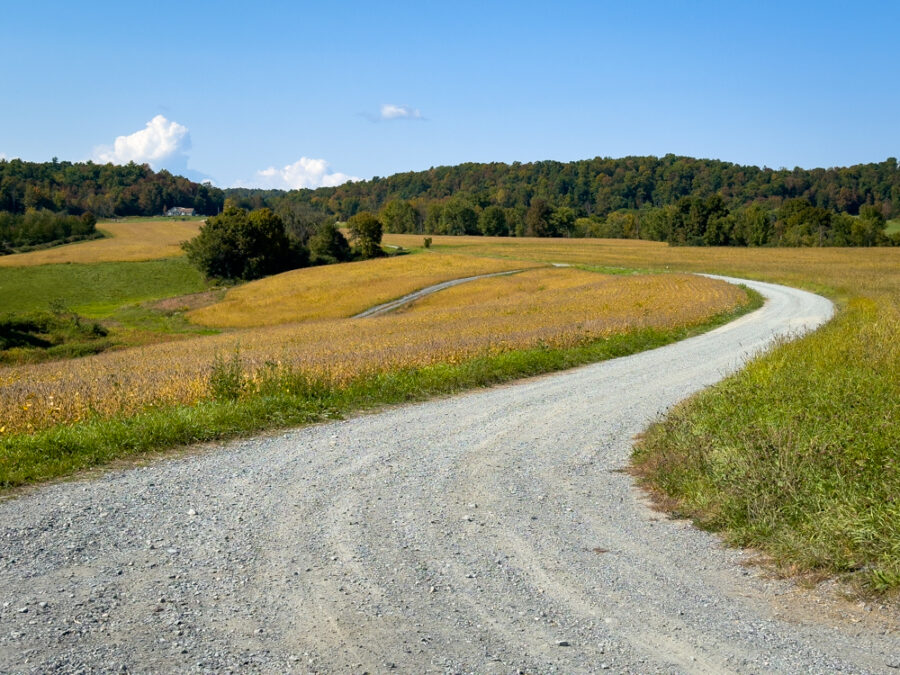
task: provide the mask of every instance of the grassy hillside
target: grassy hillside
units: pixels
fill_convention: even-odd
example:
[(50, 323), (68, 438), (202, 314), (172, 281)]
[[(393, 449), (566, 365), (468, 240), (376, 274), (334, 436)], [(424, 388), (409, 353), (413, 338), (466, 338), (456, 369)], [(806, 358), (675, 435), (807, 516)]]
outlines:
[(194, 293), (207, 287), (206, 280), (183, 258), (128, 263), (63, 264), (19, 267), (0, 267), (0, 363), (29, 363), (57, 359), (73, 358), (127, 345), (141, 344), (210, 331), (187, 323), (178, 303), (174, 308), (157, 309), (146, 305), (148, 301)]
[[(81, 360), (12, 367), (0, 372), (6, 381), (0, 388), (0, 415), (9, 431), (20, 432), (74, 422), (96, 414), (106, 417), (134, 415), (149, 405), (194, 404), (214, 393), (209, 381), (212, 365), (222, 358), (231, 359), (237, 349), (240, 370), (249, 380), (271, 377), (274, 372), (296, 371), (330, 389), (376, 373), (427, 366), (437, 363), (457, 363), (473, 358), (538, 346), (565, 349), (619, 334), (646, 329), (665, 331), (701, 323), (746, 301), (743, 291), (731, 285), (700, 277), (677, 275), (608, 276), (574, 269), (549, 269), (472, 282), (466, 289), (450, 289), (440, 302), (416, 303), (403, 313), (365, 319), (315, 319), (306, 322), (258, 328), (101, 354)], [(472, 294), (481, 291), (480, 301), (474, 303)]]
[(0, 267), (16, 267), (68, 263), (87, 264), (105, 262), (140, 261), (174, 257), (184, 255), (179, 244), (196, 236), (201, 224), (199, 220), (139, 219), (117, 222), (106, 222), (98, 225), (98, 229), (108, 236), (103, 239), (80, 242), (27, 253), (0, 256)]
[(0, 267), (0, 314), (36, 311), (50, 309), (51, 303), (61, 304), (82, 315), (95, 318), (107, 317), (125, 304), (191, 293), (204, 289), (206, 285), (202, 275), (182, 258), (132, 262), (112, 262), (93, 264), (62, 264), (19, 267)]
[[(509, 277), (487, 279), (445, 291), (444, 297), (413, 305), (403, 312), (370, 319), (316, 319), (309, 322), (257, 328), (106, 353), (82, 359), (0, 368), (0, 486), (10, 486), (65, 474), (131, 452), (314, 419), (324, 414), (458, 390), (616, 356), (664, 344), (717, 324), (754, 303), (741, 289), (706, 278), (678, 275), (609, 276), (575, 269), (544, 268)], [(427, 266), (439, 254), (409, 256)], [(489, 262), (481, 258), (468, 258), (473, 265)]]
[(230, 290), (221, 302), (190, 312), (187, 317), (198, 323), (218, 327), (247, 327), (273, 325), (315, 319), (349, 317), (372, 307), (401, 297), (415, 291), (447, 280), (536, 266), (536, 263), (511, 262), (507, 260), (424, 253), (416, 256), (403, 256), (294, 270), (249, 283)]

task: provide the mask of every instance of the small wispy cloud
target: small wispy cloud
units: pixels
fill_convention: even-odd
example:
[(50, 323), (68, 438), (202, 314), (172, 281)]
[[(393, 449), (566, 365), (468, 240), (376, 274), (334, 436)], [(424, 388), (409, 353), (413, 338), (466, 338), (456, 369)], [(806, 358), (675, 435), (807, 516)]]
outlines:
[(242, 182), (242, 186), (281, 189), (293, 189), (327, 187), (333, 187), (347, 182), (363, 180), (361, 178), (338, 172), (330, 171), (330, 165), (326, 160), (301, 157), (298, 161), (280, 168), (271, 167), (257, 172), (255, 179), (248, 185)]
[(423, 119), (421, 112), (407, 105), (383, 104), (380, 110), (380, 115), (381, 119), (386, 120), (417, 119)]
[(192, 145), (188, 128), (161, 115), (156, 115), (141, 129), (131, 134), (117, 137), (112, 146), (100, 146), (94, 149), (94, 159), (104, 163), (125, 164), (131, 161), (150, 164), (154, 169), (171, 165), (186, 166), (187, 152)]
[(381, 105), (378, 113), (374, 114), (370, 112), (361, 113), (362, 116), (372, 122), (409, 120), (416, 120), (425, 121), (426, 119), (419, 110), (408, 105), (402, 105), (387, 103)]

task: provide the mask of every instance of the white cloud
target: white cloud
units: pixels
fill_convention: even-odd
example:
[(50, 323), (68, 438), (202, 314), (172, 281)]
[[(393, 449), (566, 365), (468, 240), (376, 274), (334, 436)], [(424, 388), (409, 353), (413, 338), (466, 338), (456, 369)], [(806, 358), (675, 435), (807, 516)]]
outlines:
[(420, 111), (407, 105), (383, 104), (380, 110), (380, 119), (385, 120), (414, 119), (423, 119)]
[(4, 160), (7, 159), (7, 155), (4, 153), (0, 152), (0, 160)]
[(148, 163), (155, 169), (163, 167), (186, 167), (187, 153), (191, 146), (189, 130), (184, 126), (161, 115), (157, 115), (146, 124), (145, 128), (126, 136), (117, 136), (112, 147), (102, 146), (95, 149), (94, 154), (95, 159), (104, 163), (124, 164), (133, 161), (137, 163)]
[(329, 172), (330, 167), (326, 160), (301, 157), (298, 161), (279, 169), (272, 167), (257, 172), (253, 187), (259, 187), (283, 189), (292, 189), (326, 187), (336, 186), (349, 181), (358, 181), (363, 179), (338, 172)]

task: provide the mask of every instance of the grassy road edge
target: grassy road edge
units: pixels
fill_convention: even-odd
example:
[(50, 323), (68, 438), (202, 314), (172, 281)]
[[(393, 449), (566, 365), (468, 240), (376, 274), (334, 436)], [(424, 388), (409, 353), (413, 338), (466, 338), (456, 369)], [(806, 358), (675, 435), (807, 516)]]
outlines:
[(537, 348), (472, 359), (456, 364), (437, 364), (361, 377), (338, 389), (311, 381), (298, 372), (278, 372), (250, 386), (237, 365), (221, 359), (214, 370), (219, 378), (212, 388), (219, 396), (192, 406), (155, 407), (132, 417), (88, 419), (72, 425), (62, 425), (30, 434), (0, 436), (0, 493), (9, 493), (11, 489), (65, 477), (118, 460), (161, 452), (200, 442), (238, 438), (268, 430), (297, 427), (389, 405), (417, 401), (593, 363), (659, 347), (719, 327), (762, 306), (764, 300), (758, 293), (747, 288), (747, 303), (700, 323), (669, 330), (644, 329), (563, 349)]
[(663, 511), (691, 519), (698, 527), (719, 533), (730, 545), (754, 548), (768, 554), (779, 571), (813, 580), (837, 576), (858, 593), (896, 594), (900, 586), (900, 469), (900, 391), (897, 386), (900, 349), (890, 338), (900, 327), (900, 316), (886, 304), (857, 296), (843, 303), (833, 321), (800, 340), (781, 344), (747, 364), (741, 371), (680, 403), (649, 429), (635, 446), (631, 470)]

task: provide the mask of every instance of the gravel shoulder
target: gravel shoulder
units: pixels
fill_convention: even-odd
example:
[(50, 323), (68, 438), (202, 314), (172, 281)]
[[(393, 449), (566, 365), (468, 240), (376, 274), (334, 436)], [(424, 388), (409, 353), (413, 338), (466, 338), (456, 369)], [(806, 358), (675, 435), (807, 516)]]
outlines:
[(325, 672), (584, 673), (602, 671), (640, 673), (895, 672), (900, 662), (896, 617), (772, 578), (750, 563), (753, 554), (723, 547), (715, 537), (653, 511), (625, 472), (634, 436), (679, 399), (722, 378), (775, 338), (812, 329), (832, 316), (832, 304), (810, 293), (757, 282), (742, 282), (768, 297), (765, 307), (717, 330), (660, 349), (532, 380), (211, 448), (208, 452), (38, 489), (0, 504), (0, 672)]

